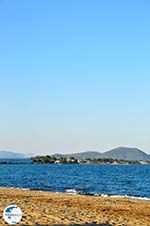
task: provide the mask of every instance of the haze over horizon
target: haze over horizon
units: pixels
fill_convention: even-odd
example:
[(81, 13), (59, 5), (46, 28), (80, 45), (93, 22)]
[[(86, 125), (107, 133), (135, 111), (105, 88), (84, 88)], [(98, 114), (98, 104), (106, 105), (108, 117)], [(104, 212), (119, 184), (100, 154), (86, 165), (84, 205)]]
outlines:
[(150, 110), (149, 102), (150, 98), (150, 69), (149, 65), (150, 53), (150, 32), (149, 28), (150, 20), (150, 2), (137, 0), (121, 2), (119, 0), (109, 1), (88, 0), (78, 1), (61, 0), (55, 1), (42, 0), (24, 1), (16, 0), (12, 1), (0, 1), (0, 47), (1, 51), (0, 58), (0, 94), (1, 100), (0, 123), (0, 150), (12, 150), (16, 152), (44, 154), (49, 153), (69, 153), (87, 151), (105, 151), (119, 146), (136, 147), (150, 154), (150, 144), (149, 140), (150, 128), (150, 122), (149, 118)]

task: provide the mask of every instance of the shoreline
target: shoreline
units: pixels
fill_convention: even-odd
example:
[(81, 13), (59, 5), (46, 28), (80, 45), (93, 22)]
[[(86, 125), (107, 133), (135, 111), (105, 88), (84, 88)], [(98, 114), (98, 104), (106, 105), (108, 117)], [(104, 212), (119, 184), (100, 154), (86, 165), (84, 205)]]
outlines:
[[(19, 225), (39, 225), (43, 226), (58, 225), (56, 226), (65, 225), (73, 225), (71, 226), (80, 225), (87, 225), (124, 226), (146, 226), (150, 225), (150, 204), (149, 200), (140, 200), (136, 198), (122, 197), (114, 196), (116, 197), (108, 196), (91, 196), (76, 194), (63, 193), (59, 193), (43, 191), (39, 191), (15, 188), (0, 188), (0, 212), (1, 216), (5, 207), (9, 205), (15, 204), (19, 206), (22, 210), (23, 216), (22, 220)], [(0, 216), (0, 225), (7, 225), (1, 217)]]
[(28, 188), (12, 187), (0, 187), (0, 191), (2, 189), (8, 189), (17, 190), (38, 192), (43, 193), (57, 194), (61, 194), (78, 195), (85, 196), (98, 197), (119, 198), (121, 199), (122, 198), (139, 200), (150, 201), (150, 198), (148, 197), (137, 196), (124, 195), (110, 194), (106, 194), (90, 193), (79, 192), (74, 189), (67, 189), (66, 192), (49, 191), (47, 190), (32, 189)]

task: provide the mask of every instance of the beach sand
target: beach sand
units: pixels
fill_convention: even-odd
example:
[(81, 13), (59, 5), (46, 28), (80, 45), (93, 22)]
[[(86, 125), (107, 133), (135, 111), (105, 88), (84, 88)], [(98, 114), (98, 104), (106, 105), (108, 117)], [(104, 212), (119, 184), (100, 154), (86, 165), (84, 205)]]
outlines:
[(45, 192), (24, 190), (16, 189), (0, 188), (0, 225), (7, 225), (4, 221), (2, 216), (4, 208), (9, 205), (16, 204), (22, 209), (23, 215), (22, 221), (17, 225), (28, 225), (47, 226), (54, 225), (58, 226), (61, 225), (73, 225), (71, 226), (80, 225), (84, 226), (86, 225), (115, 226), (150, 226), (150, 201), (139, 200), (135, 199), (125, 198), (99, 197), (79, 195), (62, 194)]

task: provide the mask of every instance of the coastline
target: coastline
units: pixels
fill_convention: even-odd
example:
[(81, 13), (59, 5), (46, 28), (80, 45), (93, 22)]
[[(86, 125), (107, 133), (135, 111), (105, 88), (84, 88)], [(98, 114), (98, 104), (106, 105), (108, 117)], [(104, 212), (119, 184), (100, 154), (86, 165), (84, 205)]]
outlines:
[[(10, 188), (0, 188), (0, 212), (1, 216), (5, 207), (9, 205), (16, 204), (21, 208), (23, 213), (23, 217), (20, 225), (62, 225), (101, 225), (110, 226), (114, 225), (119, 226), (137, 226), (139, 225), (146, 226), (150, 225), (150, 204), (149, 200), (146, 200), (132, 197), (108, 196), (90, 196), (78, 194), (57, 193), (51, 192), (30, 190), (26, 189)], [(0, 225), (6, 225), (2, 217), (0, 217)]]
[(16, 190), (29, 191), (45, 193), (52, 194), (65, 194), (74, 195), (89, 196), (100, 197), (121, 198), (131, 199), (140, 200), (150, 201), (150, 198), (149, 197), (135, 196), (125, 195), (109, 194), (105, 194), (91, 193), (79, 192), (74, 189), (67, 189), (66, 192), (50, 191), (46, 190), (34, 189), (27, 188), (13, 187), (0, 187), (0, 191), (2, 189), (9, 189)]

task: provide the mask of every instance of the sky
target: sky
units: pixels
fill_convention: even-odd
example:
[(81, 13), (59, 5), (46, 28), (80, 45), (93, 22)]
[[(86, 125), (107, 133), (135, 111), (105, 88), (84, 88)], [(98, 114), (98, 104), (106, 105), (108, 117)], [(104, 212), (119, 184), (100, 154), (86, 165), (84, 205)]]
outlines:
[(16, 0), (0, 0), (0, 150), (9, 150), (18, 152), (42, 154), (79, 152), (86, 151), (106, 151), (115, 147), (121, 146), (136, 147), (150, 153), (150, 106), (149, 102), (150, 98), (150, 28), (150, 0), (144, 0), (65, 0), (28, 0), (24, 1)]

